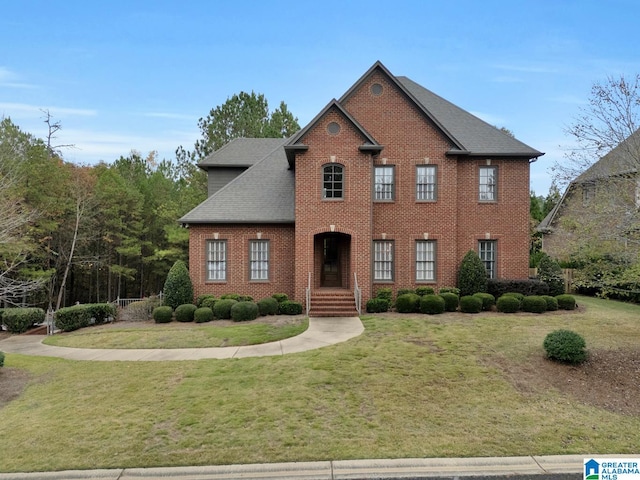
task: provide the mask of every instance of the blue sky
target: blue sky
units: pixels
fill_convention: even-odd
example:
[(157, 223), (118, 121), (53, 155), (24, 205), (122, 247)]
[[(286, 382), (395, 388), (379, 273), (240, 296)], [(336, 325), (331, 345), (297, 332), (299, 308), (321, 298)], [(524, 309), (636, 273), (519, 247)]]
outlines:
[(77, 146), (63, 151), (66, 160), (78, 163), (111, 162), (134, 149), (145, 155), (155, 149), (161, 158), (172, 159), (179, 144), (190, 150), (199, 135), (196, 121), (235, 93), (245, 90), (264, 94), (273, 109), (283, 100), (304, 127), (332, 98), (338, 98), (378, 59), (395, 75), (404, 75), (492, 124), (512, 130), (518, 139), (547, 154), (532, 165), (531, 188), (545, 195), (551, 182), (549, 167), (561, 159), (571, 142), (564, 132), (586, 104), (592, 83), (614, 76), (640, 74), (637, 28), (640, 5), (636, 0), (436, 1), (262, 1), (114, 0), (103, 2), (66, 0), (54, 1), (4, 1), (0, 10), (0, 28), (4, 46), (0, 61), (0, 116), (9, 117), (25, 131), (44, 138), (43, 108), (62, 124), (56, 143)]

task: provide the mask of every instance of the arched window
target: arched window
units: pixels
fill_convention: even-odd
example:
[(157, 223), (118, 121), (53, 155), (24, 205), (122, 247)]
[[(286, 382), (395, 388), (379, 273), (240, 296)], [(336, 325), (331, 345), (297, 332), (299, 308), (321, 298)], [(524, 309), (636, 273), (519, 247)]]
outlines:
[(331, 164), (323, 167), (323, 198), (328, 199), (343, 198), (344, 185), (343, 180), (343, 166), (338, 164)]

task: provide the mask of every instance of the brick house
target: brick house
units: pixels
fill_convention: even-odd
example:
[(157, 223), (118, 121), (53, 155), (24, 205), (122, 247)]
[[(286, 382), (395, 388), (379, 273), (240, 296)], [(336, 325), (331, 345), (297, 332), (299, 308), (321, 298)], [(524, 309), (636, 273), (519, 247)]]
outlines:
[(280, 291), (305, 304), (310, 293), (312, 314), (330, 314), (321, 308), (326, 295), (345, 298), (353, 312), (354, 294), (366, 302), (380, 287), (402, 288), (455, 286), (459, 262), (470, 248), (479, 252), (492, 278), (526, 278), (528, 274), (529, 218), (529, 164), (542, 154), (405, 77), (395, 77), (378, 61), (338, 100), (332, 100), (310, 123), (289, 139), (236, 139), (206, 158), (199, 166), (209, 173), (209, 198), (179, 220), (190, 229), (190, 270), (196, 294), (246, 293), (258, 299)]

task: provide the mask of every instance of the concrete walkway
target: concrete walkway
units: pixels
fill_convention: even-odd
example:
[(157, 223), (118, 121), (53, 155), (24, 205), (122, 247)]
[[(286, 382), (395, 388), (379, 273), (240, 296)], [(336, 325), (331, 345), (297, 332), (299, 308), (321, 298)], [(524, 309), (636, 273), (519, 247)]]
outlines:
[(271, 343), (250, 346), (172, 349), (90, 349), (49, 346), (42, 343), (46, 336), (40, 335), (14, 335), (0, 342), (0, 351), (33, 356), (44, 356), (57, 357), (72, 360), (103, 361), (164, 361), (237, 358), (282, 355), (315, 349), (342, 342), (358, 336), (365, 330), (358, 317), (334, 317), (332, 318), (309, 318), (309, 328), (300, 335)]

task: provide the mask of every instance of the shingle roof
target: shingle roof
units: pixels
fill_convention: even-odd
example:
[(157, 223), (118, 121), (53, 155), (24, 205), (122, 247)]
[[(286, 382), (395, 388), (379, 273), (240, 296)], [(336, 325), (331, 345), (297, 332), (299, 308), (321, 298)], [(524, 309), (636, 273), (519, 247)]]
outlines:
[(181, 218), (179, 222), (184, 224), (197, 223), (293, 223), (295, 219), (295, 191), (294, 172), (288, 169), (288, 162), (282, 145), (288, 140), (287, 139), (253, 139), (250, 149), (256, 148), (262, 143), (263, 157), (250, 168)]
[(270, 151), (283, 144), (283, 138), (236, 138), (203, 159), (198, 165), (202, 168), (206, 168), (218, 166), (230, 167), (228, 166), (249, 167), (264, 158), (266, 152)]
[(601, 178), (617, 175), (623, 175), (637, 172), (640, 165), (640, 129), (638, 129), (599, 160), (592, 165), (574, 180), (575, 183), (582, 183), (592, 181)]

